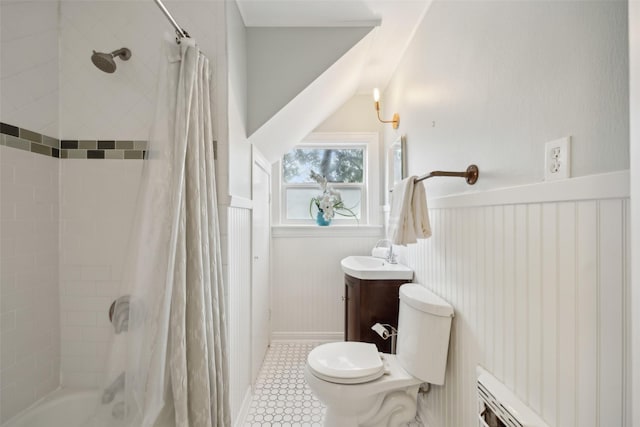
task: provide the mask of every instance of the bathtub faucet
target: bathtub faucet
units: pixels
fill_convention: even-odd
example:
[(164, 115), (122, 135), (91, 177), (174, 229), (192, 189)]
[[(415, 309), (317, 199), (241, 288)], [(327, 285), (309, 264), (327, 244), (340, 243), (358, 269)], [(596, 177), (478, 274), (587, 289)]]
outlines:
[(113, 401), (117, 392), (124, 389), (125, 385), (125, 373), (123, 372), (115, 379), (111, 385), (104, 390), (102, 397), (102, 403), (107, 404)]
[(119, 334), (127, 331), (129, 326), (130, 306), (130, 295), (126, 295), (120, 297), (113, 301), (109, 309), (109, 318), (114, 328), (115, 333)]

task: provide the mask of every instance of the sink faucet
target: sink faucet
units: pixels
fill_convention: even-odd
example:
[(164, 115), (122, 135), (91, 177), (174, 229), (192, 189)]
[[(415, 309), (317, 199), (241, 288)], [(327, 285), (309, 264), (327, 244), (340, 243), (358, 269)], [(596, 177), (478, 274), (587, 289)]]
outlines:
[(388, 239), (380, 239), (376, 244), (374, 248), (381, 247), (381, 243), (382, 244), (386, 243), (385, 247), (389, 248), (388, 255), (386, 259), (387, 262), (391, 264), (395, 264), (397, 263), (396, 256), (393, 252), (393, 243)]

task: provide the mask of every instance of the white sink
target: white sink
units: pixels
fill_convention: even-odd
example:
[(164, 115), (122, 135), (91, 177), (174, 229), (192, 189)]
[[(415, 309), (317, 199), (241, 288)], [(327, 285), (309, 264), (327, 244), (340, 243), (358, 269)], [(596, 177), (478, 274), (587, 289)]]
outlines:
[(350, 256), (342, 259), (341, 264), (344, 273), (356, 278), (368, 280), (412, 280), (414, 272), (407, 266), (400, 264), (392, 264), (383, 259), (369, 256)]

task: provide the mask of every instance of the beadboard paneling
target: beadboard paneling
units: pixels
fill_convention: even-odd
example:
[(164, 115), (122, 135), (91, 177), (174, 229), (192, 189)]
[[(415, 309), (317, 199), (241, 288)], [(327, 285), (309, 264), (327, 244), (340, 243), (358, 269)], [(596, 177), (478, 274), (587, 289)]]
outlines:
[(228, 275), (228, 288), (229, 348), (230, 376), (230, 398), (232, 418), (238, 415), (244, 396), (251, 385), (251, 271), (247, 266), (251, 266), (251, 211), (246, 209), (227, 207), (226, 229), (230, 238), (226, 239), (228, 247), (227, 269)]
[(340, 263), (341, 259), (350, 255), (367, 255), (380, 237), (365, 236), (361, 237), (290, 237), (274, 237), (273, 244), (272, 269), (273, 273), (272, 288), (272, 329), (274, 339), (298, 338), (321, 339), (340, 335), (344, 329), (344, 305), (341, 299), (344, 293), (344, 281)]
[(446, 385), (433, 388), (420, 402), (421, 418), (431, 427), (455, 427), (476, 425), (475, 365), (481, 365), (494, 374), (552, 426), (573, 427), (604, 427), (628, 425), (630, 409), (627, 404), (628, 326), (629, 310), (626, 302), (629, 283), (628, 265), (629, 199), (595, 200), (431, 209), (433, 237), (408, 247), (407, 262), (416, 272), (415, 281), (423, 284), (450, 302), (456, 311), (451, 338)]

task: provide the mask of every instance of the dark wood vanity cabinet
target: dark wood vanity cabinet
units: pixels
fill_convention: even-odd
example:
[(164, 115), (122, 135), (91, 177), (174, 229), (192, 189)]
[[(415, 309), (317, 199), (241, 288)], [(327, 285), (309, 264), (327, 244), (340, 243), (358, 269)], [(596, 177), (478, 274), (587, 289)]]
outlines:
[(391, 352), (391, 339), (384, 340), (370, 328), (376, 323), (389, 324), (397, 329), (399, 305), (399, 287), (403, 284), (411, 281), (405, 280), (366, 280), (353, 277), (345, 274), (345, 341), (356, 341), (374, 343), (380, 352)]

